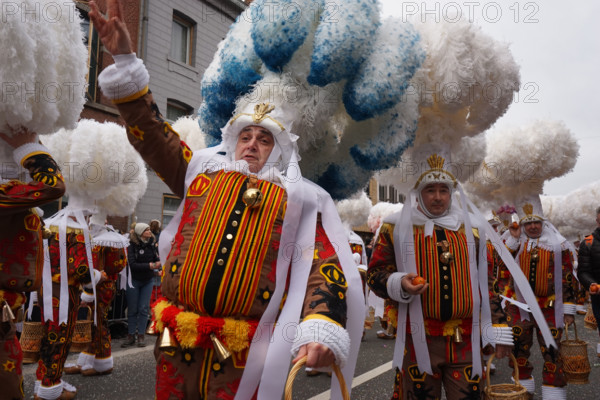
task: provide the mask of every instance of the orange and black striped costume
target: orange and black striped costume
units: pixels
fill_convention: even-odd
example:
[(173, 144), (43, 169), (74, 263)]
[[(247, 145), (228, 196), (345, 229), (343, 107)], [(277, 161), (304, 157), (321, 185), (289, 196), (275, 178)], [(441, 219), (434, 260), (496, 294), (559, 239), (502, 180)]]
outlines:
[[(435, 226), (432, 236), (426, 237), (423, 226), (413, 226), (413, 241), (401, 247), (394, 247), (393, 233), (395, 225), (389, 223), (383, 223), (368, 269), (368, 284), (377, 295), (391, 302), (386, 285), (388, 277), (397, 270), (396, 263), (396, 252), (398, 248), (408, 257), (415, 257), (417, 273), (429, 283), (429, 288), (421, 295), (422, 307), (429, 350), (432, 366), (443, 363), (453, 371), (451, 375), (455, 382), (449, 386), (445, 384), (447, 395), (452, 398), (475, 396), (480, 396), (480, 379), (471, 380), (470, 373), (473, 353), (478, 354), (471, 346), (469, 337), (472, 331), (473, 301), (469, 263), (469, 252), (477, 252), (477, 246), (469, 246), (464, 230), (464, 226), (454, 231)], [(433, 368), (434, 376), (419, 373), (410, 330), (410, 323), (407, 323), (406, 350), (402, 370), (397, 372), (394, 388), (394, 398), (406, 398), (406, 396), (439, 398), (441, 395), (433, 381), (443, 378)], [(506, 322), (505, 316), (499, 305), (498, 295), (493, 291), (494, 271), (494, 257), (488, 257), (488, 283), (493, 325), (504, 326)], [(455, 329), (459, 330), (463, 337), (463, 343), (456, 343), (451, 339)], [(453, 254), (454, 259), (449, 262), (442, 262), (440, 256), (447, 251)], [(397, 326), (397, 318), (392, 323)], [(477, 230), (473, 232), (477, 238)]]
[[(533, 367), (529, 360), (533, 343), (534, 327), (536, 332), (544, 361), (542, 376), (544, 385), (558, 387), (563, 387), (567, 384), (558, 350), (547, 346), (542, 337), (535, 321), (523, 320), (517, 307), (510, 304), (507, 308), (508, 318), (513, 329), (515, 340), (514, 354), (519, 366), (520, 380), (531, 379)], [(562, 333), (562, 329), (557, 329), (554, 306), (555, 298), (555, 285), (554, 276), (555, 272), (554, 257), (554, 252), (545, 248), (535, 246), (530, 248), (527, 241), (518, 257), (517, 261), (526, 278), (527, 278), (556, 342), (560, 347), (560, 340)], [(562, 265), (560, 269), (562, 276), (562, 285), (563, 303), (576, 304), (575, 285), (576, 280), (573, 273), (572, 253), (568, 250), (563, 250), (561, 256)], [(514, 282), (511, 281), (511, 289)]]
[[(153, 325), (159, 333), (168, 327), (179, 345), (174, 350), (162, 351), (156, 346), (157, 372), (156, 396), (159, 400), (171, 398), (201, 399), (208, 398), (233, 398), (237, 390), (253, 334), (270, 334), (264, 327), (255, 328), (270, 301), (275, 288), (276, 266), (283, 221), (287, 205), (287, 194), (283, 188), (271, 182), (259, 180), (258, 185), (264, 199), (258, 208), (247, 208), (241, 199), (250, 179), (240, 172), (219, 170), (200, 174), (186, 187), (185, 178), (191, 155), (189, 148), (162, 118), (150, 94), (146, 93), (134, 100), (118, 104), (121, 114), (127, 122), (129, 139), (145, 160), (178, 196), (185, 197), (181, 220), (163, 268), (162, 297), (153, 306)], [(317, 222), (313, 260), (302, 313), (303, 319), (320, 318), (344, 326), (346, 322), (346, 282), (334, 248), (321, 225), (319, 215)], [(233, 352), (233, 357), (221, 362), (216, 358), (209, 336), (211, 332)]]

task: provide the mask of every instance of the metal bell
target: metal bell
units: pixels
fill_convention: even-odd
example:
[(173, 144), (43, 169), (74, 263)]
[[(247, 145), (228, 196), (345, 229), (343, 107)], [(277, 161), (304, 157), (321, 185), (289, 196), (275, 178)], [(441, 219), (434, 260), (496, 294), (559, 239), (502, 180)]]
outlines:
[(17, 312), (16, 321), (17, 323), (22, 322), (23, 322), (24, 318), (24, 308), (22, 307), (20, 307)]
[(463, 341), (463, 339), (460, 331), (460, 327), (458, 325), (454, 327), (453, 335), (452, 335), (454, 343), (462, 343)]
[(15, 316), (11, 308), (5, 300), (2, 311), (2, 322), (9, 322), (15, 320)]
[(551, 299), (548, 303), (548, 307), (551, 308), (555, 307), (554, 306), (554, 299)]
[(242, 200), (246, 206), (250, 208), (254, 208), (258, 207), (262, 203), (263, 197), (262, 192), (257, 188), (247, 188), (243, 194)]
[(177, 346), (174, 338), (173, 338), (169, 328), (165, 327), (164, 331), (163, 331), (159, 347), (162, 351), (174, 350)]
[(210, 338), (213, 344), (214, 350), (216, 354), (219, 361), (219, 362), (223, 362), (224, 361), (231, 356), (231, 354), (228, 350), (216, 336), (214, 333), (210, 333)]
[(440, 256), (440, 261), (444, 264), (448, 264), (454, 260), (454, 257), (452, 253), (448, 251), (444, 251)]
[(155, 322), (151, 322), (145, 332), (145, 334), (153, 336), (157, 336), (158, 334), (156, 330), (155, 329)]

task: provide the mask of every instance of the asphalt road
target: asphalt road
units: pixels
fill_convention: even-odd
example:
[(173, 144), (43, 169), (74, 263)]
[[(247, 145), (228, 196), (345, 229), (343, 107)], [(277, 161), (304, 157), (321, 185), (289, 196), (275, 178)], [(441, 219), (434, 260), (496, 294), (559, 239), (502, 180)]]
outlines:
[[(107, 376), (85, 377), (78, 375), (63, 376), (65, 380), (78, 388), (77, 399), (84, 400), (137, 400), (154, 399), (155, 362), (152, 351), (153, 343), (144, 348), (120, 349), (123, 340), (114, 340), (113, 345), (113, 354), (115, 365), (113, 373)], [(393, 373), (390, 362), (393, 354), (393, 342), (376, 338), (375, 330), (368, 330), (362, 345), (353, 382), (352, 399), (361, 400), (369, 400), (390, 399), (393, 380)], [(584, 328), (583, 316), (576, 316), (579, 338), (588, 342), (588, 354), (591, 365), (590, 385), (568, 385), (568, 399), (589, 400), (600, 400), (597, 383), (600, 382), (600, 360), (596, 354), (596, 344), (599, 340), (597, 331)], [(300, 372), (294, 384), (294, 399), (315, 400), (328, 399), (327, 391), (330, 386), (330, 379), (325, 373), (311, 378)], [(510, 383), (510, 371), (506, 360), (496, 361), (497, 371), (492, 377), (492, 383)], [(537, 367), (534, 372), (536, 383), (536, 399), (541, 399), (541, 359), (538, 346), (534, 345), (532, 360)], [(25, 389), (26, 399), (32, 398), (36, 364), (24, 365)], [(75, 360), (78, 355), (72, 354), (69, 361)]]

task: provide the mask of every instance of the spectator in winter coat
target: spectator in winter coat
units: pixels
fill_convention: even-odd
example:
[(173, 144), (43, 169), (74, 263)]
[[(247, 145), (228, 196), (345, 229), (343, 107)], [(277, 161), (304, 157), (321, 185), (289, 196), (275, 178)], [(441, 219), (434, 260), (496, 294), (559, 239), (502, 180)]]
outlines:
[(154, 279), (155, 271), (160, 270), (161, 266), (159, 259), (158, 252), (155, 245), (155, 239), (148, 224), (142, 223), (137, 223), (130, 238), (131, 243), (128, 249), (128, 259), (132, 276), (132, 283), (133, 287), (128, 287), (126, 293), (127, 302), (128, 328), (128, 337), (121, 347), (126, 347), (133, 346), (136, 342), (136, 333), (138, 347), (145, 347), (144, 334), (149, 318), (149, 311), (150, 299), (154, 285)]

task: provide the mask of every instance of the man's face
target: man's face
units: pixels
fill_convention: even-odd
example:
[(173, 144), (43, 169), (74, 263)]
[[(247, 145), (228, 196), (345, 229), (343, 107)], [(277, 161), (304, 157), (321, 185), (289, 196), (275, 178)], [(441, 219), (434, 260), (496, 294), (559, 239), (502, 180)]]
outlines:
[(542, 222), (540, 221), (534, 221), (532, 222), (526, 222), (524, 225), (524, 229), (526, 234), (529, 238), (536, 239), (540, 237), (542, 233)]
[(239, 134), (235, 150), (235, 160), (245, 160), (249, 165), (250, 172), (257, 173), (263, 168), (274, 146), (274, 139), (272, 134), (265, 128), (258, 126), (251, 125), (243, 128)]
[(450, 206), (451, 194), (450, 190), (446, 184), (438, 183), (433, 183), (425, 186), (421, 191), (421, 197), (424, 203), (422, 206), (426, 208), (432, 215), (437, 216), (443, 215)]

